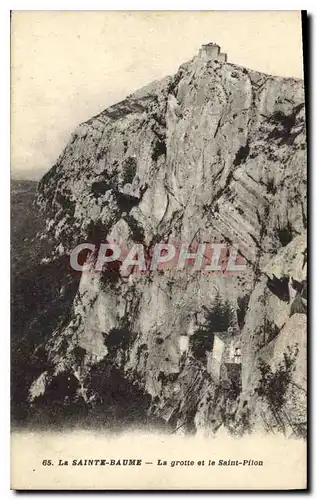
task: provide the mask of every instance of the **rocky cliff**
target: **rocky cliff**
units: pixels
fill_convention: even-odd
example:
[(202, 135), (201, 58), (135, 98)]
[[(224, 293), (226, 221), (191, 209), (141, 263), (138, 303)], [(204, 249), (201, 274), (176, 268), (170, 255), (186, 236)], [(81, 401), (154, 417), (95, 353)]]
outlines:
[[(181, 66), (175, 75), (149, 85), (78, 126), (57, 162), (40, 182), (37, 201), (46, 218), (46, 229), (41, 235), (42, 241), (49, 242), (51, 250), (38, 266), (50, 269), (46, 284), (50, 288), (49, 307), (37, 309), (37, 319), (29, 322), (23, 335), (34, 339), (31, 356), (33, 369), (28, 381), (26, 401), (33, 419), (50, 424), (69, 421), (82, 426), (113, 426), (115, 422), (127, 426), (144, 424), (166, 426), (171, 432), (242, 433), (262, 430), (300, 436), (305, 436), (306, 420), (306, 143), (303, 80), (271, 76), (247, 69), (200, 51), (199, 55)], [(248, 269), (236, 275), (208, 275), (188, 269), (174, 273), (157, 272), (128, 276), (112, 271), (75, 273), (68, 268), (69, 254), (77, 244), (88, 241), (98, 246), (102, 241), (141, 242), (149, 248), (154, 242), (195, 241), (237, 243), (242, 247)], [(230, 350), (232, 330), (235, 337), (235, 361), (217, 356), (214, 349)]]

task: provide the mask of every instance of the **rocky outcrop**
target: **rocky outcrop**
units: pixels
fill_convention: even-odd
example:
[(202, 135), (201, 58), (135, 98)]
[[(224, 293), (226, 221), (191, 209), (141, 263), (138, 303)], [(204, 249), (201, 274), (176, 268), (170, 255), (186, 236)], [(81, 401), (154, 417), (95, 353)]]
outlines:
[[(55, 165), (40, 181), (37, 201), (48, 219), (42, 238), (53, 242), (54, 248), (49, 257), (52, 263), (66, 257), (77, 244), (88, 241), (98, 245), (105, 240), (140, 241), (149, 246), (154, 242), (193, 241), (238, 243), (247, 263), (247, 270), (239, 275), (210, 276), (187, 269), (173, 273), (149, 273), (143, 276), (124, 276), (118, 273), (83, 272), (71, 305), (44, 343), (45, 365), (30, 387), (29, 400), (33, 412), (56, 405), (63, 415), (70, 406), (86, 421), (103, 424), (114, 418), (124, 422), (132, 417), (169, 426), (175, 432), (217, 432), (221, 427), (240, 434), (258, 429), (305, 435), (305, 312), (292, 309), (293, 300), (306, 302), (302, 293), (306, 278), (305, 252), (306, 206), (306, 147), (303, 81), (290, 78), (273, 77), (232, 64), (204, 50), (192, 60), (182, 65), (174, 76), (147, 86), (78, 127)], [(241, 335), (241, 365), (234, 375), (216, 381), (208, 367), (208, 355), (211, 351), (219, 317)], [(272, 400), (273, 391), (282, 393), (280, 399)]]

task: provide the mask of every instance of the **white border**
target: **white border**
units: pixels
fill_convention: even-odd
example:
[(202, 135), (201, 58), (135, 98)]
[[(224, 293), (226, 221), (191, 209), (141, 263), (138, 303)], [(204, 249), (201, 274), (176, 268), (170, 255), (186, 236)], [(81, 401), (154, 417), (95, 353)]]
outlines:
[(204, 0), (190, 1), (182, 0), (153, 0), (150, 2), (140, 0), (132, 2), (128, 0), (107, 1), (101, 0), (92, 0), (88, 2), (82, 1), (63, 0), (47, 1), (43, 5), (43, 1), (38, 0), (34, 0), (26, 2), (22, 0), (14, 0), (6, 3), (10, 5), (10, 10), (238, 10), (296, 10), (307, 9), (308, 3), (313, 10), (313, 2), (309, 1), (304, 3), (297, 0), (281, 1), (268, 0), (264, 2), (258, 2), (246, 1), (238, 2), (235, 0), (216, 0), (212, 1)]

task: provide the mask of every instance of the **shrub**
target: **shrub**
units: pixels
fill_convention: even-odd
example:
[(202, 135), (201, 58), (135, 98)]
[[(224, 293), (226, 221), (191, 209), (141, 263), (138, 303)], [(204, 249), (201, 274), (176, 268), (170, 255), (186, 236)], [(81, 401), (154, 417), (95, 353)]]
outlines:
[(210, 331), (215, 332), (227, 331), (232, 324), (234, 319), (234, 313), (233, 308), (229, 301), (227, 300), (223, 302), (220, 297), (219, 292), (215, 298), (212, 310), (208, 313), (207, 317), (208, 327)]
[(107, 190), (111, 189), (111, 185), (106, 181), (98, 181), (100, 182), (96, 182), (92, 183), (91, 190), (95, 197), (97, 198), (105, 194)]
[(276, 370), (274, 372), (269, 364), (260, 359), (259, 366), (261, 377), (257, 391), (259, 396), (267, 400), (268, 405), (274, 414), (279, 411), (284, 404), (286, 399), (286, 393), (292, 377), (292, 372), (294, 371), (296, 358), (298, 354), (298, 349), (297, 345), (293, 351), (288, 347), (287, 351), (283, 353), (283, 359), (279, 364)]
[(115, 328), (111, 329), (105, 339), (105, 344), (108, 349), (109, 353), (112, 353), (116, 351), (120, 348), (124, 350), (128, 349), (135, 339), (137, 335), (136, 333), (132, 331), (127, 327), (124, 326), (120, 328)]
[(278, 334), (281, 331), (273, 321), (269, 321), (266, 317), (265, 319), (264, 324), (264, 329), (265, 339), (269, 342), (275, 338)]
[(204, 361), (206, 356), (206, 352), (212, 350), (214, 341), (214, 332), (220, 332), (227, 331), (230, 326), (232, 325), (234, 317), (233, 309), (229, 301), (222, 302), (219, 294), (217, 294), (211, 311), (207, 311), (207, 319), (206, 324), (198, 330), (195, 334), (190, 337), (191, 352), (195, 358), (201, 361)]
[(238, 306), (237, 313), (237, 318), (240, 330), (242, 330), (244, 326), (245, 322), (245, 318), (248, 307), (250, 296), (251, 295), (246, 295), (242, 297), (238, 297), (237, 302)]
[(156, 162), (161, 155), (166, 155), (166, 144), (164, 140), (157, 140), (154, 144), (154, 146), (152, 154), (152, 160)]
[(241, 146), (237, 152), (235, 158), (233, 162), (233, 166), (238, 166), (246, 161), (247, 158), (250, 152), (250, 149), (249, 144), (244, 145), (246, 146)]
[(292, 240), (293, 238), (293, 230), (288, 220), (287, 224), (283, 225), (284, 226), (280, 225), (275, 229), (275, 234), (283, 247), (287, 246)]
[(137, 163), (135, 158), (133, 157), (129, 157), (124, 163), (123, 178), (123, 182), (124, 184), (129, 183), (131, 184), (136, 174), (137, 167)]

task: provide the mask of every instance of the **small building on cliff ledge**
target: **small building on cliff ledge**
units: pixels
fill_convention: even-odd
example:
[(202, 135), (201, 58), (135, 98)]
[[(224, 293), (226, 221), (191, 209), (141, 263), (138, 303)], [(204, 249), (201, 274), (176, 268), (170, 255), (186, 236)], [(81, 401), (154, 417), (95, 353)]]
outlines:
[(215, 382), (217, 383), (224, 381), (241, 378), (241, 339), (240, 332), (235, 331), (233, 328), (229, 328), (228, 331), (214, 333), (214, 339), (211, 351), (207, 353), (207, 370)]

